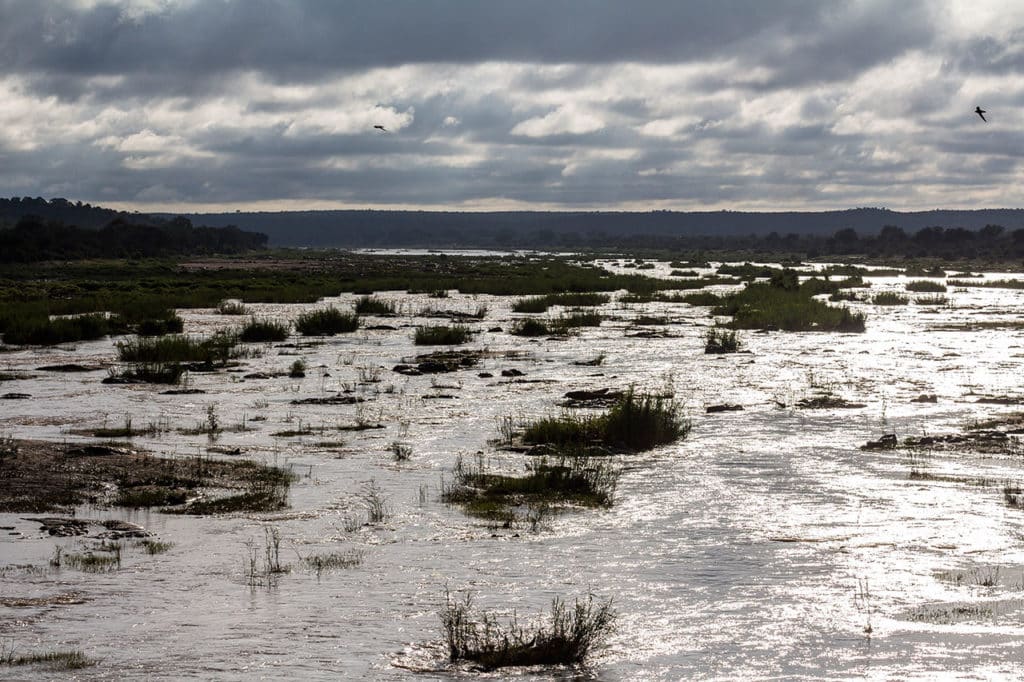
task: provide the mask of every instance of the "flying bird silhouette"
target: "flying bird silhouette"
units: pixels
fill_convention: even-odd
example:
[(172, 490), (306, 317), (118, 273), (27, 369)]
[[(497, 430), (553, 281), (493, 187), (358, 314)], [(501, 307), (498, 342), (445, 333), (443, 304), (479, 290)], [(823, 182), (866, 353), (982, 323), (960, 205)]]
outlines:
[(374, 125), (373, 127), (382, 131), (387, 132), (387, 129), (382, 125)]
[(975, 110), (975, 111), (983, 121), (987, 122), (987, 120), (984, 115), (987, 111), (980, 108), (982, 107), (978, 106), (977, 106)]

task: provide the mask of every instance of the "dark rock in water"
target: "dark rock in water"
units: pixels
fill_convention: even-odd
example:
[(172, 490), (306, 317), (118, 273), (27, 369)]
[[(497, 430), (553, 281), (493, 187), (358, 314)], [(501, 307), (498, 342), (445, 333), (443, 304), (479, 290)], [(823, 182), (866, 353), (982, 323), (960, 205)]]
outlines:
[(88, 372), (101, 370), (105, 367), (96, 365), (90, 366), (72, 363), (68, 363), (66, 364), (61, 364), (44, 366), (36, 368), (40, 371), (61, 372), (66, 372), (70, 373), (75, 372)]
[(599, 356), (595, 358), (590, 360), (573, 361), (575, 362), (571, 363), (576, 366), (600, 366), (604, 360), (604, 356)]
[(44, 518), (30, 517), (24, 520), (36, 522), (41, 524), (41, 530), (47, 532), (49, 535), (59, 537), (68, 537), (88, 535), (88, 522), (84, 520), (58, 517), (48, 517)]
[(870, 441), (863, 446), (862, 447), (863, 450), (878, 450), (895, 449), (898, 445), (898, 440), (896, 434), (886, 434), (876, 441)]
[(100, 534), (96, 537), (102, 539), (146, 538), (152, 535), (140, 525), (120, 520), (106, 520), (101, 523), (108, 531)]
[(422, 374), (426, 374), (447, 373), (455, 370), (449, 365), (440, 361), (428, 360), (417, 364), (417, 370)]
[(429, 394), (421, 397), (425, 400), (434, 399), (457, 399), (458, 396), (447, 394)]
[(482, 372), (478, 374), (479, 379), (480, 378), (493, 378), (493, 374), (489, 372)]
[(525, 373), (517, 369), (513, 368), (511, 369), (506, 369), (501, 371), (501, 376), (506, 377), (516, 377), (525, 376)]
[(744, 409), (742, 405), (734, 404), (722, 404), (718, 405), (708, 406), (706, 409), (706, 413), (717, 413), (735, 411), (743, 411)]
[(374, 331), (397, 331), (398, 328), (392, 325), (378, 324), (364, 327), (365, 330)]
[(256, 380), (262, 380), (287, 376), (288, 372), (275, 372), (271, 373), (267, 372), (256, 372), (252, 373), (244, 374), (243, 378), (249, 380), (249, 379)]
[(977, 399), (976, 403), (986, 404), (1007, 405), (1018, 405), (1024, 402), (1024, 398), (1015, 396), (984, 396)]
[(108, 376), (101, 380), (101, 384), (116, 385), (124, 385), (142, 383), (140, 380), (122, 376)]
[(393, 367), (392, 370), (393, 371), (403, 375), (410, 376), (418, 376), (423, 375), (421, 371), (415, 367), (409, 365), (403, 364), (398, 364)]
[(26, 393), (4, 393), (6, 394), (0, 395), (0, 399), (10, 400), (19, 399), (27, 399), (31, 398), (31, 395)]
[(918, 438), (910, 437), (905, 439), (903, 444), (907, 447), (930, 447), (946, 445), (965, 445), (973, 447), (982, 447), (995, 445), (1001, 447), (1009, 443), (1009, 436), (1001, 431), (979, 431), (965, 434), (947, 434), (931, 436), (925, 436)]
[(338, 395), (323, 397), (316, 397), (292, 400), (290, 404), (297, 405), (348, 405), (366, 402), (363, 398), (355, 396), (338, 394)]
[(570, 391), (564, 394), (566, 400), (558, 404), (563, 407), (578, 408), (591, 408), (610, 407), (616, 404), (624, 395), (621, 391), (616, 391), (606, 388), (591, 390), (576, 390)]
[(70, 456), (84, 456), (88, 457), (122, 455), (127, 455), (133, 453), (130, 449), (107, 445), (91, 444), (69, 449), (66, 453)]
[(937, 403), (937, 394), (922, 394), (910, 400), (911, 403)]
[(173, 389), (161, 392), (162, 395), (188, 395), (205, 394), (207, 391), (200, 389), (196, 389)]
[(499, 326), (494, 326), (496, 327), (492, 327), (487, 330), (490, 333), (499, 333), (503, 331), (503, 328)]
[(795, 406), (802, 409), (847, 409), (864, 408), (867, 404), (850, 402), (840, 397), (829, 395), (820, 395), (798, 401)]

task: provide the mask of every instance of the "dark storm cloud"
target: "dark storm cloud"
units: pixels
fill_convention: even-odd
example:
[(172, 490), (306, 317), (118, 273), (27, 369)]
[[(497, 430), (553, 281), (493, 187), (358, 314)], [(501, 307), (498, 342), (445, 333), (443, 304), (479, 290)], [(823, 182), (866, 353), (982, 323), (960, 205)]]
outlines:
[[(1024, 200), (1018, 177), (1023, 117), (1014, 113), (1024, 101), (1024, 14), (1007, 15), (995, 0), (923, 2), (760, 0), (597, 2), (559, 0), (503, 2), (408, 0), (355, 2), (243, 0), (0, 0), (0, 189), (0, 194), (40, 194), (147, 206), (302, 201), (355, 205), (484, 206), (499, 201), (578, 208), (751, 205), (784, 207), (876, 204), (904, 196), (946, 204), (1004, 192), (1009, 204)], [(987, 126), (970, 112), (979, 103), (991, 111)]]

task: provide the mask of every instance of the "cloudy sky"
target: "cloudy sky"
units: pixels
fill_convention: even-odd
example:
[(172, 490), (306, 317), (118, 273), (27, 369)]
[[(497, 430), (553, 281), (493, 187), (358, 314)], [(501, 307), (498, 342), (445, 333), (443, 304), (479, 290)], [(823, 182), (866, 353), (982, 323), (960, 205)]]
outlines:
[[(0, 0), (0, 196), (60, 197), (140, 210), (208, 210), (366, 207), (473, 209), (813, 209), (885, 206), (894, 209), (1024, 207), (1024, 3), (989, 1), (653, 0), (601, 1), (309, 0)], [(977, 104), (989, 112), (987, 124), (972, 112)]]

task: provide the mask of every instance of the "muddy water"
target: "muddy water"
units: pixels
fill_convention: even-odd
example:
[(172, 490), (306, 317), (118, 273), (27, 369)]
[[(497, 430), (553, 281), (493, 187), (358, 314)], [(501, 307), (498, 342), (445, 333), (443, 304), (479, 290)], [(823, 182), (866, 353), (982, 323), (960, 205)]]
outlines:
[[(245, 457), (294, 468), (290, 510), (280, 514), (202, 518), (81, 508), (79, 516), (136, 520), (174, 547), (155, 557), (128, 546), (120, 570), (100, 575), (47, 567), (56, 545), (78, 552), (81, 540), (44, 538), (25, 515), (0, 515), (0, 566), (0, 597), (44, 597), (73, 592), (83, 604), (0, 608), (0, 640), (17, 652), (78, 648), (100, 663), (74, 674), (81, 679), (443, 679), (481, 676), (445, 663), (437, 614), (446, 589), (472, 591), (478, 606), (522, 615), (545, 611), (553, 596), (612, 596), (620, 620), (610, 643), (584, 671), (530, 670), (541, 679), (668, 680), (687, 678), (932, 678), (940, 674), (977, 678), (1017, 675), (1024, 615), (1024, 513), (1004, 505), (1001, 481), (1023, 479), (1020, 457), (952, 452), (861, 451), (858, 446), (887, 432), (906, 436), (949, 432), (1018, 408), (976, 403), (979, 395), (1018, 395), (1023, 353), (1020, 330), (939, 331), (941, 324), (1016, 320), (1024, 292), (976, 289), (949, 293), (950, 307), (853, 305), (869, 313), (867, 334), (741, 334), (747, 353), (705, 357), (702, 338), (708, 310), (683, 304), (605, 305), (608, 321), (571, 339), (530, 341), (483, 330), (469, 346), (495, 352), (476, 368), (446, 375), (407, 377), (389, 371), (399, 360), (425, 351), (411, 344), (415, 325), (441, 322), (418, 316), (426, 305), (469, 312), (487, 304), (488, 317), (473, 328), (510, 327), (510, 299), (453, 295), (448, 299), (384, 292), (402, 314), (368, 321), (399, 329), (362, 331), (296, 349), (268, 344), (237, 373), (192, 374), (187, 383), (205, 394), (170, 396), (153, 387), (101, 385), (105, 371), (64, 375), (34, 369), (59, 362), (110, 363), (116, 354), (111, 340), (4, 354), (0, 370), (29, 372), (33, 378), (0, 384), (2, 392), (26, 392), (32, 399), (0, 401), (0, 435), (74, 441), (78, 429), (155, 424), (160, 433), (133, 439), (141, 446), (173, 456), (240, 447)], [(694, 425), (685, 442), (616, 460), (624, 468), (613, 508), (562, 513), (541, 530), (493, 530), (438, 501), (439, 487), (459, 454), (484, 456), (495, 466), (521, 472), (524, 458), (489, 446), (505, 416), (519, 420), (558, 412), (556, 403), (568, 389), (631, 386), (675, 393)], [(272, 586), (247, 585), (248, 553), (262, 553), (267, 528), (281, 532), (281, 561), (293, 567)], [(302, 567), (298, 557), (334, 551), (360, 551), (361, 565), (320, 574)], [(366, 513), (361, 495), (371, 481), (383, 491), (391, 514), (383, 525), (358, 525)], [(183, 311), (187, 331), (206, 334), (241, 322), (209, 311)], [(803, 410), (794, 403), (823, 390), (867, 406), (857, 409)], [(668, 338), (628, 338), (638, 314), (669, 316)], [(353, 390), (365, 404), (327, 407), (292, 405), (291, 400)], [(175, 431), (202, 423), (211, 404), (224, 431), (216, 441)], [(243, 379), (246, 373), (284, 371), (298, 357), (308, 366), (306, 378)], [(991, 487), (909, 478), (912, 469), (938, 475), (992, 479)], [(308, 306), (254, 305), (255, 314), (290, 320)], [(389, 447), (396, 439), (413, 447), (412, 461), (394, 464)], [(5, 668), (19, 679), (50, 679), (52, 671)], [(705, 415), (706, 406), (739, 403), (744, 411)], [(903, 279), (875, 279), (872, 291), (902, 288)], [(358, 421), (382, 423), (383, 430), (338, 431)], [(271, 436), (302, 424), (316, 433), (297, 437)], [(937, 403), (910, 402), (924, 392), (937, 394)], [(604, 354), (600, 367), (572, 365)], [(525, 376), (503, 379), (500, 370), (515, 368)]]

